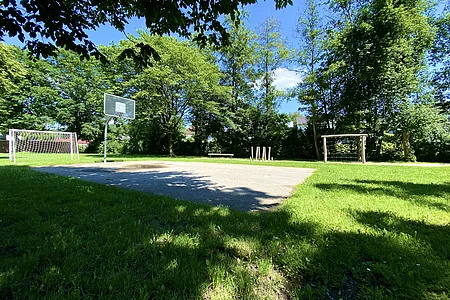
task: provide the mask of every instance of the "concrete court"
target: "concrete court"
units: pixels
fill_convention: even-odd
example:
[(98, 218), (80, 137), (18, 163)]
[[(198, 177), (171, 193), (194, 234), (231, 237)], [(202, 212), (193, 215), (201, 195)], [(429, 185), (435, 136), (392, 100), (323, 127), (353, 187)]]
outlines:
[(36, 167), (35, 170), (61, 175), (118, 187), (126, 188), (159, 195), (169, 195), (175, 198), (210, 204), (227, 206), (234, 209), (246, 211), (267, 210), (279, 204), (292, 193), (296, 185), (300, 184), (313, 173), (315, 169), (301, 168), (211, 163), (154, 161), (143, 161), (141, 162), (99, 163), (94, 164)]

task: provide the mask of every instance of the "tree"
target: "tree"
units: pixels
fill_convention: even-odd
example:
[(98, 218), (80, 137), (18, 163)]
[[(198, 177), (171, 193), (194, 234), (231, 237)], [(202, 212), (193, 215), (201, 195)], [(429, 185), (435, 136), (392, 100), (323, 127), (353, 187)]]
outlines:
[(219, 49), (218, 53), (219, 57), (218, 62), (224, 75), (222, 83), (232, 88), (232, 106), (229, 108), (234, 112), (241, 106), (242, 102), (248, 101), (252, 96), (252, 92), (250, 83), (256, 81), (256, 76), (254, 68), (256, 60), (256, 34), (246, 27), (245, 20), (247, 16), (247, 12), (241, 12), (242, 17), (239, 22), (239, 25), (234, 24), (229, 18), (226, 21), (227, 30), (230, 36), (229, 40), (230, 44)]
[[(8, 90), (2, 95), (0, 104), (2, 112), (0, 117), (1, 125), (4, 129), (8, 128), (29, 129), (45, 129), (47, 125), (53, 123), (53, 118), (55, 110), (54, 108), (57, 101), (58, 94), (57, 90), (53, 88), (51, 78), (49, 75), (53, 72), (54, 66), (47, 61), (31, 58), (28, 53), (15, 47), (9, 47), (14, 56), (15, 64), (21, 66), (20, 69), (25, 70), (15, 82), (16, 88), (12, 88)], [(15, 78), (15, 73), (11, 78)]]
[[(217, 44), (226, 43), (228, 35), (223, 25), (220, 21), (221, 16), (228, 15), (235, 21), (239, 6), (256, 3), (256, 0), (222, 1), (181, 1), (139, 0), (135, 1), (91, 0), (66, 1), (62, 0), (31, 0), (21, 1), (19, 6), (15, 0), (6, 0), (0, 8), (0, 37), (6, 35), (18, 37), (32, 53), (46, 57), (50, 55), (55, 55), (58, 46), (73, 51), (84, 57), (94, 56), (98, 58), (105, 58), (88, 36), (88, 31), (97, 29), (100, 25), (108, 24), (122, 32), (130, 17), (144, 18), (147, 29), (153, 34), (160, 35), (174, 33), (182, 37), (190, 37), (193, 29), (196, 33), (195, 38), (201, 45), (210, 42)], [(122, 52), (123, 56), (131, 57), (144, 62), (149, 62), (151, 57), (157, 58), (158, 54), (152, 46), (144, 43), (138, 43)], [(292, 4), (292, 0), (275, 0), (276, 8), (284, 7), (288, 4)]]
[(444, 143), (449, 138), (449, 134), (447, 130), (448, 126), (448, 120), (433, 103), (399, 103), (401, 105), (395, 115), (392, 129), (396, 132), (400, 134), (403, 148), (404, 160), (409, 161), (416, 161), (412, 145), (418, 145), (433, 142)]
[(180, 42), (174, 38), (151, 36), (142, 31), (139, 40), (145, 43), (151, 43), (161, 55), (161, 60), (137, 74), (130, 80), (129, 84), (136, 92), (133, 97), (138, 101), (137, 112), (137, 119), (143, 118), (150, 121), (157, 117), (164, 131), (164, 135), (167, 139), (167, 147), (170, 156), (174, 155), (174, 138), (183, 122), (190, 118), (194, 109), (202, 109), (212, 112), (217, 104), (217, 100), (227, 96), (227, 92), (219, 85), (221, 75), (216, 66), (208, 61), (203, 54), (187, 42)]
[(260, 101), (262, 106), (265, 111), (271, 111), (276, 107), (277, 93), (273, 85), (274, 79), (274, 71), (287, 61), (291, 56), (291, 52), (288, 48), (284, 39), (282, 38), (280, 30), (280, 22), (274, 18), (270, 18), (261, 24), (258, 34), (258, 39), (257, 50), (258, 56), (256, 64), (256, 71), (261, 79), (260, 83), (261, 99)]
[[(340, 77), (340, 88), (337, 104), (343, 116), (339, 122), (338, 127), (343, 131), (361, 131), (375, 134), (375, 138), (369, 139), (369, 150), (374, 150), (378, 155), (381, 150), (382, 139), (384, 132), (389, 130), (390, 118), (394, 118), (396, 113), (395, 108), (400, 107), (399, 103), (406, 103), (412, 93), (417, 92), (420, 84), (419, 72), (425, 67), (425, 52), (430, 47), (433, 37), (433, 31), (425, 14), (426, 2), (422, 0), (403, 1), (372, 0), (365, 2), (356, 1), (358, 9), (356, 15), (345, 23), (341, 31), (336, 34), (336, 39), (334, 43), (333, 56), (341, 62)], [(348, 1), (334, 0), (343, 8)]]
[(52, 85), (54, 89), (58, 91), (57, 109), (54, 116), (55, 121), (64, 128), (69, 131), (77, 133), (80, 138), (91, 140), (101, 137), (103, 133), (104, 118), (103, 111), (103, 93), (107, 91), (113, 84), (108, 79), (101, 64), (97, 61), (93, 60), (82, 60), (73, 52), (61, 49), (56, 57), (49, 59), (54, 66), (52, 74), (48, 74), (52, 79)]
[(18, 51), (14, 47), (5, 45), (4, 43), (0, 43), (0, 131), (8, 129), (8, 124), (13, 117), (15, 111), (17, 111), (17, 104), (7, 100), (6, 95), (17, 91), (19, 81), (24, 78), (26, 71), (24, 65), (17, 60), (13, 51)]
[(450, 113), (450, 47), (448, 46), (450, 42), (450, 11), (447, 10), (438, 18), (434, 22), (436, 29), (436, 37), (430, 52), (431, 62), (435, 69), (432, 79), (432, 84), (435, 90), (436, 99), (443, 110), (445, 110)]
[(13, 51), (14, 47), (5, 45), (4, 43), (0, 43), (0, 95), (3, 95), (13, 89), (17, 87), (17, 81), (23, 78), (26, 72), (24, 67), (15, 57)]
[(256, 56), (256, 34), (247, 27), (245, 23), (246, 12), (241, 12), (241, 19), (238, 26), (229, 19), (226, 22), (226, 28), (230, 35), (230, 44), (217, 50), (218, 62), (221, 71), (224, 75), (221, 81), (222, 84), (231, 88), (231, 100), (228, 106), (227, 116), (229, 121), (222, 125), (222, 128), (214, 135), (224, 151), (233, 153), (237, 156), (246, 156), (249, 145), (250, 116), (249, 111), (251, 105), (255, 103), (252, 85), (256, 80), (257, 76), (255, 70)]
[(307, 0), (306, 2), (307, 8), (304, 16), (299, 17), (297, 31), (302, 42), (300, 48), (299, 58), (301, 64), (305, 69), (305, 77), (299, 85), (299, 96), (300, 103), (306, 104), (310, 111), (311, 115), (310, 121), (312, 126), (315, 152), (318, 160), (320, 159), (320, 155), (318, 143), (317, 126), (319, 103), (321, 97), (320, 92), (322, 89), (320, 85), (318, 68), (324, 55), (322, 42), (324, 38), (324, 32), (320, 24), (317, 5), (315, 0)]

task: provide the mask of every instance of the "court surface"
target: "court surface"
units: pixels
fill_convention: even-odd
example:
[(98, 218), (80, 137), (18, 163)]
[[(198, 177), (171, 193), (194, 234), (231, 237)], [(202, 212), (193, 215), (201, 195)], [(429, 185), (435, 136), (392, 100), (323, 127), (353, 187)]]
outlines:
[(314, 169), (305, 168), (277, 167), (250, 165), (186, 162), (146, 161), (144, 162), (126, 162), (104, 163), (42, 167), (36, 167), (35, 170), (61, 175), (118, 187), (131, 189), (158, 195), (169, 195), (175, 198), (210, 204), (227, 206), (234, 209), (246, 211), (265, 210), (275, 207), (292, 194), (296, 185), (300, 184), (313, 173)]

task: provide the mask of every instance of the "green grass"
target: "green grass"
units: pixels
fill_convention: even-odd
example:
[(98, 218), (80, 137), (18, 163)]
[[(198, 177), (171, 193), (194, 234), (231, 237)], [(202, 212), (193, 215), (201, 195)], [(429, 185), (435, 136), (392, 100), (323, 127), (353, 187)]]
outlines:
[[(346, 299), (362, 298), (437, 299), (450, 299), (450, 167), (420, 167), (290, 162), (275, 162), (266, 164), (300, 167), (314, 167), (318, 170), (303, 184), (298, 186), (293, 195), (278, 210), (258, 213), (247, 213), (160, 197), (32, 171), (26, 166), (12, 165), (0, 157), (0, 176), (2, 183), (0, 194), (0, 292), (1, 298), (35, 299), (87, 298), (226, 299), (238, 298), (249, 299), (303, 298)], [(227, 163), (249, 163), (245, 160), (178, 158), (184, 161), (203, 161)], [(82, 162), (100, 161), (102, 156), (82, 156)], [(118, 160), (144, 159), (142, 157), (113, 157)], [(42, 160), (36, 164), (49, 164)]]

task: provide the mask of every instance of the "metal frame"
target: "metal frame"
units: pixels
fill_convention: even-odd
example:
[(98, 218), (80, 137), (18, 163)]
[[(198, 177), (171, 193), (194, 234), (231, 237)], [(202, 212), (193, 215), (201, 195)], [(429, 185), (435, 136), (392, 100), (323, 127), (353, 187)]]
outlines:
[(76, 132), (51, 131), (32, 130), (14, 129), (9, 129), (9, 160), (14, 161), (12, 162), (16, 163), (16, 140), (16, 132), (42, 133), (52, 133), (68, 135), (70, 136), (70, 154), (71, 160), (73, 160), (73, 156), (76, 150), (77, 160), (79, 160), (79, 152), (78, 141)]
[(361, 158), (362, 163), (364, 164), (366, 163), (366, 159), (365, 150), (366, 139), (368, 136), (368, 134), (333, 134), (331, 135), (322, 135), (323, 141), (324, 159), (324, 163), (326, 163), (328, 159), (327, 154), (327, 147), (326, 140), (327, 138), (348, 137), (358, 137), (361, 142), (361, 152), (359, 153)]

